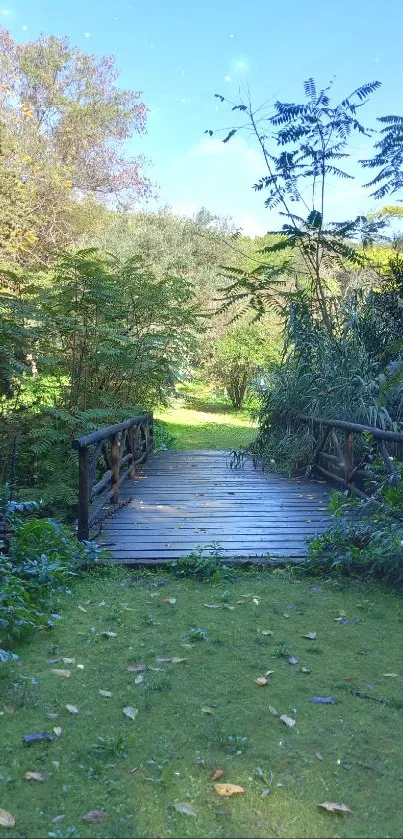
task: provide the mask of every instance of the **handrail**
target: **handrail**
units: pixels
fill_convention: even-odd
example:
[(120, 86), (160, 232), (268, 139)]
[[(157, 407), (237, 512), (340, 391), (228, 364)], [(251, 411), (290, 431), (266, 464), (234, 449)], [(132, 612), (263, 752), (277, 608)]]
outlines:
[[(369, 480), (373, 480), (375, 488), (380, 475), (370, 467), (378, 452), (391, 482), (395, 486), (400, 483), (400, 476), (396, 466), (396, 457), (399, 461), (403, 446), (403, 433), (389, 431), (360, 423), (309, 416), (305, 414), (294, 414), (293, 419), (318, 427), (319, 431), (316, 435), (314, 451), (307, 471), (317, 471), (325, 477), (337, 483), (354, 494), (366, 500), (371, 500), (372, 496), (367, 492)], [(354, 436), (368, 433), (372, 438), (371, 446), (355, 446)], [(389, 451), (387, 443), (392, 444), (393, 456)], [(344, 432), (344, 440), (340, 438), (339, 431)]]
[(304, 421), (355, 432), (368, 432), (374, 437), (381, 439), (399, 443), (403, 443), (403, 433), (387, 431), (380, 428), (347, 421), (337, 420), (313, 417), (303, 414), (296, 414), (296, 417)]
[(78, 515), (77, 535), (79, 540), (87, 540), (92, 526), (106, 503), (116, 504), (119, 502), (119, 487), (127, 477), (134, 478), (136, 474), (136, 467), (145, 462), (153, 447), (153, 416), (150, 411), (77, 438), (73, 442), (73, 447), (78, 450), (79, 470)]

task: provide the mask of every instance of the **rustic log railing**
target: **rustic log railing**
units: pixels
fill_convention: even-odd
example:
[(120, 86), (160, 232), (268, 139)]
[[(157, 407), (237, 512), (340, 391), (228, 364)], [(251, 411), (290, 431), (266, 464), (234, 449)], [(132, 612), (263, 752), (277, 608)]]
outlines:
[(303, 414), (297, 414), (296, 420), (308, 424), (313, 434), (316, 444), (308, 470), (317, 471), (323, 476), (362, 498), (369, 500), (372, 496), (368, 492), (368, 485), (372, 479), (375, 487), (380, 475), (374, 468), (374, 460), (378, 454), (393, 485), (399, 485), (400, 479), (396, 464), (403, 459), (403, 433), (388, 431), (375, 427), (346, 421), (311, 417)]
[(84, 436), (74, 439), (73, 446), (78, 450), (79, 472), (78, 524), (77, 535), (79, 540), (88, 540), (91, 527), (99, 517), (105, 505), (109, 503), (115, 506), (119, 501), (119, 487), (127, 477), (134, 478), (136, 474), (136, 468), (146, 460), (153, 447), (153, 413), (145, 413), (108, 427), (102, 428)]

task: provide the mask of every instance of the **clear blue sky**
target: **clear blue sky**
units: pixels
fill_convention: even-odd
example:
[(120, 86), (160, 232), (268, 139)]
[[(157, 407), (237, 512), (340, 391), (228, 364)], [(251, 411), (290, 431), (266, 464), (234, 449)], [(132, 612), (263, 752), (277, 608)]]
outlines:
[[(218, 105), (213, 93), (219, 92), (236, 99), (238, 88), (248, 82), (255, 105), (274, 98), (293, 100), (299, 96), (303, 80), (312, 75), (323, 86), (336, 74), (336, 88), (342, 96), (363, 82), (379, 78), (383, 85), (364, 113), (373, 124), (378, 113), (402, 112), (403, 69), (402, 48), (403, 0), (385, 0), (381, 5), (370, 0), (289, 0), (285, 3), (271, 0), (128, 0), (11, 0), (0, 7), (0, 19), (16, 39), (24, 41), (37, 37), (41, 33), (66, 35), (83, 50), (116, 55), (122, 86), (143, 91), (144, 99), (151, 109), (146, 136), (135, 139), (130, 151), (143, 153), (153, 162), (148, 174), (160, 187), (159, 204), (170, 204), (176, 212), (192, 213), (200, 204), (219, 214), (231, 216), (247, 232), (262, 232), (274, 224), (263, 204), (262, 195), (251, 189), (262, 170), (258, 155), (248, 140), (222, 145), (203, 136), (204, 129), (227, 126), (231, 122), (227, 108)], [(358, 181), (333, 191), (331, 209), (335, 218), (344, 218), (374, 206), (365, 197)], [(357, 154), (364, 153), (357, 138)]]

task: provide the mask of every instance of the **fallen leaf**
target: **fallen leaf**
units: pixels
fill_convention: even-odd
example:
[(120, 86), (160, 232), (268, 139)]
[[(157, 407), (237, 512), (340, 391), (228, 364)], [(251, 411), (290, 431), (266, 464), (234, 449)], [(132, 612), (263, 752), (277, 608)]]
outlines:
[(260, 686), (263, 686), (267, 685), (268, 681), (265, 677), (262, 676), (255, 679), (255, 683)]
[(126, 706), (123, 710), (124, 715), (130, 719), (134, 721), (137, 716), (139, 710), (131, 706)]
[(177, 601), (178, 600), (174, 597), (164, 597), (163, 600), (163, 602), (165, 602), (171, 605), (175, 605)]
[(82, 670), (84, 670), (84, 665), (81, 664), (77, 664), (77, 669)]
[(273, 670), (270, 670), (266, 671), (265, 675), (266, 677), (270, 676), (274, 674), (274, 671)]
[(315, 632), (309, 632), (302, 636), (304, 638), (311, 640), (316, 640), (317, 636), (317, 633)]
[(394, 673), (383, 673), (382, 675), (385, 677), (397, 678), (398, 676), (398, 674)]
[(83, 611), (81, 612), (87, 613), (87, 608), (86, 610), (83, 606), (79, 605), (77, 606), (78, 610)]
[(283, 613), (283, 617), (287, 619), (291, 618), (290, 617), (290, 614), (286, 613)]
[(241, 786), (227, 783), (221, 783), (213, 785), (218, 795), (226, 797), (230, 797), (234, 795), (245, 793), (245, 789)]
[(275, 633), (271, 630), (262, 630), (261, 633), (264, 636), (273, 636), (274, 634)]
[(324, 809), (329, 812), (345, 812), (352, 813), (351, 809), (342, 803), (324, 802), (318, 805), (318, 806)]
[(301, 672), (306, 673), (306, 674), (311, 672), (310, 669), (309, 669), (305, 667), (301, 667)]
[(212, 772), (211, 776), (210, 776), (212, 781), (217, 780), (225, 774), (225, 770), (221, 769), (217, 769)]
[(4, 707), (4, 711), (9, 714), (14, 714), (14, 708), (12, 705), (8, 704), (7, 704), (2, 707)]
[(46, 718), (51, 719), (55, 719), (59, 717), (59, 713), (51, 712), (49, 712), (45, 714)]
[(318, 760), (322, 761), (323, 760), (323, 756), (321, 752), (315, 752), (315, 756)]
[(282, 715), (281, 714), (280, 719), (287, 727), (292, 727), (296, 724), (296, 720), (286, 715)]
[(129, 665), (126, 667), (126, 671), (129, 672), (140, 672), (144, 670), (146, 666), (145, 664), (135, 664), (133, 665)]
[(103, 697), (107, 698), (111, 698), (113, 694), (110, 691), (101, 689), (99, 690), (99, 694)]
[(320, 696), (316, 696), (309, 699), (310, 702), (318, 704), (336, 704), (337, 700), (331, 696), (322, 697)]
[(88, 822), (92, 823), (96, 823), (101, 821), (108, 816), (105, 812), (97, 810), (92, 810), (83, 815), (82, 819)]
[(66, 704), (66, 706), (65, 707), (68, 712), (73, 715), (77, 715), (79, 712), (76, 706), (70, 704)]
[(269, 710), (270, 714), (275, 715), (273, 716), (278, 716), (278, 712), (276, 710), (273, 706), (269, 705)]
[(208, 706), (202, 706), (201, 709), (202, 712), (208, 715), (213, 715), (214, 712), (213, 709)]
[(156, 658), (156, 662), (159, 663), (170, 663), (172, 662), (172, 658), (168, 658), (160, 657), (157, 656)]
[(0, 808), (0, 826), (3, 827), (13, 827), (15, 824), (15, 820), (12, 814)]
[(62, 733), (62, 728), (59, 726), (55, 727), (53, 729), (54, 734), (58, 737), (60, 737)]
[(235, 606), (229, 604), (225, 604), (224, 602), (223, 607), (224, 608), (228, 610), (235, 610)]
[(259, 605), (259, 600), (257, 598), (253, 598), (252, 603), (253, 601), (254, 605)]
[(135, 680), (134, 680), (136, 685), (142, 684), (144, 681), (144, 676), (140, 674), (136, 676)]
[(288, 657), (288, 663), (292, 665), (294, 665), (298, 664), (299, 659), (295, 656), (292, 655)]
[(60, 677), (69, 678), (71, 675), (71, 671), (66, 669), (52, 669), (51, 672), (55, 675), (59, 676)]
[(195, 810), (191, 804), (187, 802), (178, 802), (180, 803), (175, 803), (173, 806), (176, 811), (182, 814), (183, 814), (194, 817), (197, 815)]
[(117, 633), (107, 630), (105, 630), (100, 633), (102, 637), (112, 638), (117, 637)]
[(172, 663), (177, 664), (187, 661), (187, 659), (185, 658), (177, 657), (173, 657), (171, 660)]
[(46, 732), (36, 732), (29, 734), (22, 736), (23, 742), (27, 745), (31, 745), (38, 742), (49, 741), (53, 741), (53, 737), (50, 733)]
[(41, 782), (45, 781), (44, 780), (44, 776), (42, 773), (38, 772), (27, 771), (24, 775), (25, 780), (31, 780)]
[(206, 604), (205, 602), (204, 606), (207, 608), (214, 609), (220, 609), (222, 608), (222, 604)]

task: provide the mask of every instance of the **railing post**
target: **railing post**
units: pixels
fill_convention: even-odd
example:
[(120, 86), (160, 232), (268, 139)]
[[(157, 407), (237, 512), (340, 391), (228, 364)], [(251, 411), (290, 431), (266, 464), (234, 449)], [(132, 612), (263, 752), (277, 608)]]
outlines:
[(129, 451), (132, 456), (132, 466), (129, 473), (129, 478), (133, 480), (136, 476), (135, 457), (134, 446), (134, 442), (133, 425), (131, 425), (127, 431), (127, 446)]
[(349, 483), (353, 470), (353, 436), (352, 432), (346, 432), (345, 436), (344, 455), (344, 475), (346, 484)]
[(88, 540), (89, 536), (89, 509), (90, 499), (89, 476), (89, 454), (87, 446), (78, 448), (79, 470), (79, 489), (78, 512), (78, 523), (77, 536), (80, 541)]
[(118, 434), (113, 434), (111, 441), (111, 469), (112, 473), (111, 484), (113, 490), (113, 494), (110, 501), (114, 504), (118, 503), (119, 499), (119, 479), (120, 467), (119, 463), (120, 457), (120, 448), (118, 438)]

